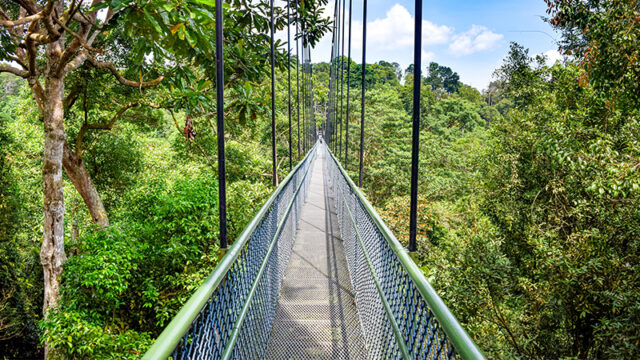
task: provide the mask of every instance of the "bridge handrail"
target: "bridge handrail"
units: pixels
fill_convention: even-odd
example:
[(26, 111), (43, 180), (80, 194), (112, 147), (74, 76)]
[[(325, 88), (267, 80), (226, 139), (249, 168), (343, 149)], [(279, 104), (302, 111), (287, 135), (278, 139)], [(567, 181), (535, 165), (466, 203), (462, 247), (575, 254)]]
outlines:
[(330, 155), (352, 190), (356, 195), (372, 219), (392, 250), (406, 270), (422, 296), (429, 306), (431, 311), (439, 322), (456, 351), (462, 359), (485, 359), (484, 356), (433, 288), (405, 249), (393, 234), (361, 191), (346, 172), (329, 148), (325, 146), (328, 154)]
[(277, 198), (297, 171), (308, 159), (314, 152), (317, 143), (283, 180), (238, 238), (230, 247), (219, 263), (199, 288), (194, 293), (178, 312), (145, 354), (142, 360), (166, 359), (170, 356), (208, 301), (240, 254), (254, 232)]

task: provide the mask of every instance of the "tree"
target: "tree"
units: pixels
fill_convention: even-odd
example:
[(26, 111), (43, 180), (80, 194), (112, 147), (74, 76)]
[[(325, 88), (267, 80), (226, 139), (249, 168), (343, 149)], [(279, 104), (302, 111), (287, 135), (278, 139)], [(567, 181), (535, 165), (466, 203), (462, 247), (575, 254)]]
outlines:
[(405, 70), (405, 76), (409, 75), (413, 75), (414, 73), (414, 64), (410, 64)]
[(585, 71), (580, 80), (583, 85), (589, 82), (596, 88), (611, 98), (616, 104), (615, 109), (630, 112), (637, 108), (640, 101), (640, 47), (638, 47), (640, 24), (638, 20), (638, 2), (633, 0), (588, 0), (546, 0), (548, 7), (547, 13), (551, 16), (547, 21), (562, 34), (560, 49), (567, 54), (571, 54), (580, 61), (580, 65)]
[(494, 76), (497, 76), (502, 89), (508, 97), (514, 101), (516, 105), (524, 105), (532, 103), (538, 89), (541, 84), (539, 80), (544, 69), (545, 61), (544, 57), (539, 55), (535, 58), (529, 57), (529, 50), (514, 42), (510, 43), (510, 50), (501, 67), (494, 72)]
[(459, 88), (462, 85), (459, 80), (459, 75), (450, 68), (445, 66), (442, 66), (432, 61), (429, 65), (426, 78), (425, 79), (425, 83), (431, 85), (432, 89), (435, 90), (442, 89), (450, 94), (456, 93)]
[(482, 95), (478, 90), (468, 85), (464, 84), (462, 84), (460, 88), (458, 90), (458, 95), (462, 98), (467, 100), (475, 104), (480, 104), (484, 103)]
[(426, 124), (422, 126), (439, 135), (450, 137), (456, 134), (463, 134), (467, 131), (472, 131), (478, 127), (484, 127), (485, 123), (479, 114), (480, 110), (480, 106), (465, 99), (452, 97), (452, 98), (443, 99), (434, 104), (425, 120)]

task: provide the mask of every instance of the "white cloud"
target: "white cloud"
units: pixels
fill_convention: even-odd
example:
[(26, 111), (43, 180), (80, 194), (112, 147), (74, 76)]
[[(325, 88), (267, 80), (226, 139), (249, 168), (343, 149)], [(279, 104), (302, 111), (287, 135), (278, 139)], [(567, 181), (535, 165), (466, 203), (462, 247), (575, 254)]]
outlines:
[(434, 60), (435, 58), (435, 53), (430, 51), (429, 52), (425, 52), (423, 49), (422, 54), (422, 63), (428, 63)]
[(468, 55), (473, 53), (492, 49), (496, 47), (504, 37), (502, 34), (497, 34), (491, 31), (487, 27), (476, 25), (472, 25), (471, 29), (461, 34), (454, 35), (453, 40), (448, 49), (455, 55), (458, 56)]
[[(454, 29), (443, 25), (439, 26), (423, 19), (422, 32), (422, 39), (423, 45), (431, 45), (447, 43), (451, 37)], [(414, 21), (412, 19), (412, 24)]]
[(553, 65), (558, 61), (562, 62), (564, 60), (564, 56), (557, 50), (553, 49), (543, 53), (547, 60), (547, 65)]
[[(367, 24), (368, 32), (368, 40), (370, 44), (386, 50), (407, 47), (413, 45), (414, 39), (414, 18), (405, 7), (399, 4), (395, 4), (386, 14), (385, 18), (373, 20)], [(445, 43), (449, 40), (453, 29), (443, 25), (437, 25), (425, 20), (423, 22), (423, 45), (431, 45)]]

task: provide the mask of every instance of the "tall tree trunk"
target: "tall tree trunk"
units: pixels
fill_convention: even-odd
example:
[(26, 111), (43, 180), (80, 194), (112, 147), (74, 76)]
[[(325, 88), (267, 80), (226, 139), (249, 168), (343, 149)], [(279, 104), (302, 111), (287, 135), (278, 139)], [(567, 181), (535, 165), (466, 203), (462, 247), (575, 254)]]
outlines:
[(64, 145), (63, 164), (65, 172), (82, 198), (89, 211), (94, 222), (103, 227), (109, 226), (109, 222), (107, 214), (100, 196), (92, 181), (89, 173), (84, 165), (81, 156), (77, 156), (71, 149), (66, 141)]
[[(43, 312), (46, 317), (51, 309), (57, 306), (59, 295), (59, 280), (66, 257), (64, 249), (64, 216), (65, 208), (63, 190), (62, 168), (63, 150), (65, 139), (65, 132), (63, 118), (64, 78), (48, 78), (45, 89), (44, 128), (45, 139), (44, 144), (43, 175), (44, 193), (44, 216), (43, 241), (40, 256), (44, 274), (44, 295)], [(49, 352), (48, 344), (45, 344), (45, 357)]]
[[(40, 100), (43, 112), (44, 140), (43, 169), (42, 173), (43, 181), (43, 240), (41, 248), (40, 257), (44, 275), (44, 291), (43, 312), (46, 319), (51, 310), (57, 307), (60, 294), (60, 278), (66, 258), (64, 246), (64, 218), (65, 208), (63, 188), (62, 167), (65, 140), (66, 136), (64, 122), (64, 75), (58, 74), (55, 70), (62, 53), (63, 42), (62, 38), (47, 45), (46, 53), (47, 65), (44, 75), (45, 79), (44, 96)], [(47, 342), (44, 343), (45, 358), (51, 358), (53, 354)], [(57, 9), (61, 14), (64, 9), (61, 1)]]

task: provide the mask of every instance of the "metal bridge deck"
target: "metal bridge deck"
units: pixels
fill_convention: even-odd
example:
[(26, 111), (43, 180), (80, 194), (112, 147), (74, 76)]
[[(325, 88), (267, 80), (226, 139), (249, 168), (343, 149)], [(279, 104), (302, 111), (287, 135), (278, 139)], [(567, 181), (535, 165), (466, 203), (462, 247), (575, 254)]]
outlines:
[(325, 152), (321, 151), (312, 166), (310, 187), (306, 202), (303, 207), (289, 264), (286, 269), (279, 300), (266, 354), (266, 359), (363, 359), (367, 357), (364, 339), (355, 301), (333, 201), (330, 195), (329, 180), (324, 174)]

